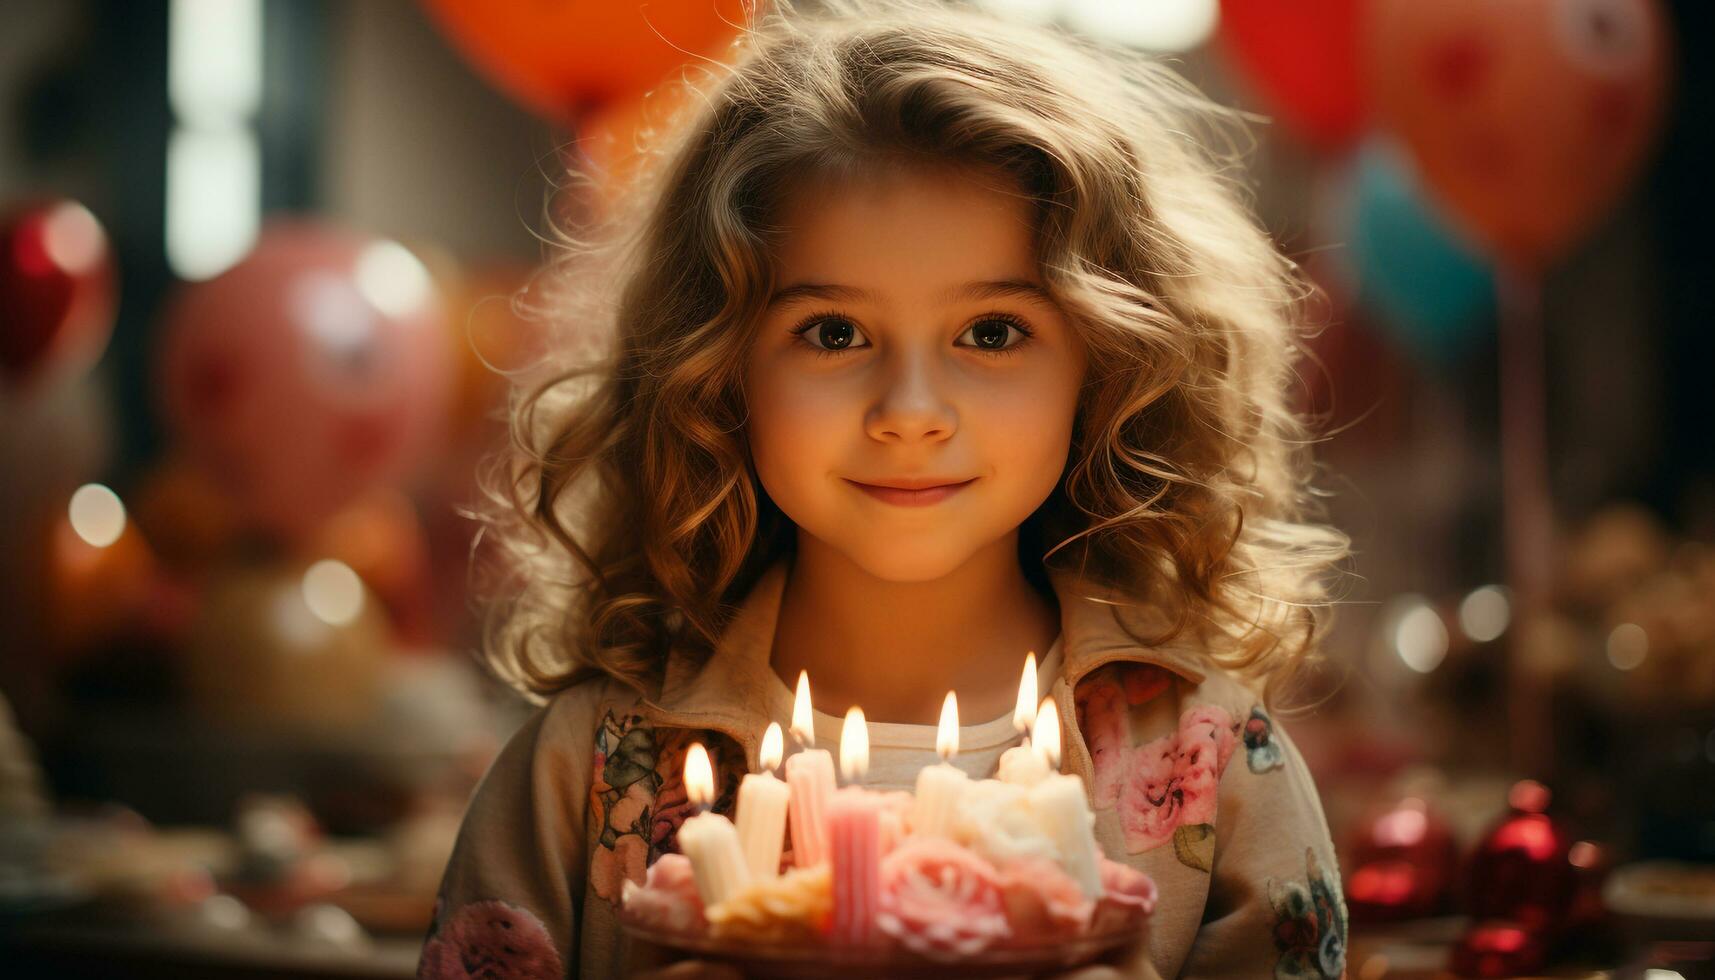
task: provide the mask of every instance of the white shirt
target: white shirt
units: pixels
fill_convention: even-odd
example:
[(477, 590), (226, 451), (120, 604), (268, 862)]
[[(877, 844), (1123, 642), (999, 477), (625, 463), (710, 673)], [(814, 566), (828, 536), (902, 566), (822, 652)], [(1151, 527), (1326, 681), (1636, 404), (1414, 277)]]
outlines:
[[(937, 726), (929, 725), (870, 721), (867, 725), (870, 743), (869, 769), (862, 785), (877, 790), (911, 790), (915, 785), (919, 770), (940, 761), (936, 748)], [(994, 774), (1001, 752), (1020, 743), (1023, 735), (1013, 727), (1013, 714), (1010, 710), (999, 717), (975, 724), (960, 726), (959, 751), (953, 763), (973, 778), (987, 778)], [(817, 710), (813, 711), (817, 746), (831, 750), (836, 758), (845, 718)], [(1038, 663), (1038, 690), (1045, 694), (1059, 674), (1062, 656), (1059, 637)]]

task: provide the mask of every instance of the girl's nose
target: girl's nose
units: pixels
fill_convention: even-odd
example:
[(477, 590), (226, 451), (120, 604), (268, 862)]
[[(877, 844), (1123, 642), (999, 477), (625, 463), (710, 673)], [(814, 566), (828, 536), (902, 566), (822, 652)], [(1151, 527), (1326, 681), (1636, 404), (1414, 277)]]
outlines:
[(866, 417), (866, 430), (870, 437), (880, 441), (905, 442), (948, 439), (956, 429), (957, 414), (935, 364), (933, 352), (898, 351), (879, 376), (880, 388)]

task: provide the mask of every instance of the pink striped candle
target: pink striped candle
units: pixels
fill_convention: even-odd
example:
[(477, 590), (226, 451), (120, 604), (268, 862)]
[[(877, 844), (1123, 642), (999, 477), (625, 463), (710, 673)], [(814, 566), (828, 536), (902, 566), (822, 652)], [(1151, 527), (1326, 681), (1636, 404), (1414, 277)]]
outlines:
[(852, 785), (838, 790), (830, 802), (827, 819), (830, 853), (833, 905), (829, 939), (836, 944), (865, 945), (874, 943), (880, 936), (875, 922), (879, 909), (879, 867), (881, 852), (881, 801), (878, 795)]
[(788, 812), (794, 866), (809, 867), (827, 861), (828, 845), (826, 811), (836, 785), (833, 758), (827, 750), (815, 749), (814, 723), (807, 673), (801, 671), (797, 685), (791, 728), (802, 749), (786, 760), (785, 771), (789, 795)]
[(822, 863), (828, 859), (828, 841), (827, 814), (830, 798), (836, 790), (833, 758), (827, 750), (803, 749), (786, 760), (785, 772), (789, 795), (788, 806), (793, 862), (796, 866), (807, 867)]

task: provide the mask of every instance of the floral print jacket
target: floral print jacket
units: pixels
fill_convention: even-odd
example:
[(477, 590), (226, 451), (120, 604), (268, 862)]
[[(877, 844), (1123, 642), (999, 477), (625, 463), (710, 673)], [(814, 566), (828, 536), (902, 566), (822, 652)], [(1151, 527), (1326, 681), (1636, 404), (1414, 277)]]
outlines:
[[(1335, 857), (1317, 790), (1297, 750), (1255, 695), (1191, 648), (1144, 646), (1137, 637), (1151, 635), (1142, 607), (1102, 593), (1058, 569), (1049, 574), (1061, 608), (1063, 668), (1051, 691), (1066, 722), (1064, 769), (1086, 779), (1104, 852), (1149, 873), (1161, 891), (1146, 943), (1128, 972), (1139, 977), (1336, 978), (1345, 975), (1346, 914)], [(657, 961), (658, 952), (629, 941), (617, 924), (616, 910), (624, 880), (640, 881), (658, 855), (676, 850), (675, 833), (690, 809), (680, 778), (685, 750), (697, 739), (709, 746), (719, 782), (715, 810), (728, 813), (768, 720), (789, 719), (792, 696), (767, 661), (788, 567), (782, 561), (759, 577), (710, 659), (670, 658), (660, 689), (647, 698), (610, 681), (592, 681), (558, 694), (514, 735), (474, 793), (443, 883), (418, 973), (427, 979), (616, 977)]]

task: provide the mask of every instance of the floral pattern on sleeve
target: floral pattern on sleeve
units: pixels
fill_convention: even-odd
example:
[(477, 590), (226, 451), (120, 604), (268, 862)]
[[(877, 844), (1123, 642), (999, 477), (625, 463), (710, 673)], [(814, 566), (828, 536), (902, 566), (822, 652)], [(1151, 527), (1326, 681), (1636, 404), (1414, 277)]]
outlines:
[(1128, 853), (1138, 854), (1172, 842), (1179, 862), (1206, 872), (1213, 868), (1214, 828), (1220, 779), (1240, 739), (1240, 725), (1219, 705), (1196, 705), (1181, 714), (1176, 730), (1139, 746), (1131, 745), (1128, 708), (1159, 695), (1170, 681), (1165, 671), (1149, 665), (1117, 664), (1099, 669), (1079, 684), (1075, 696), (1080, 726), (1090, 750), (1094, 769), (1093, 790), (1097, 807), (1117, 807)]
[(713, 810), (730, 813), (744, 767), (740, 749), (730, 739), (704, 732), (673, 728), (657, 729), (640, 714), (617, 716), (610, 711), (603, 719), (596, 736), (590, 805), (597, 830), (589, 868), (590, 882), (597, 896), (618, 904), (626, 879), (642, 885), (647, 869), (661, 854), (677, 852), (676, 836), (679, 825), (694, 811), (683, 786), (684, 758), (692, 742), (703, 740), (720, 781)]
[(563, 975), (561, 959), (544, 925), (535, 915), (520, 907), (493, 900), (464, 905), (443, 920), (425, 945), (419, 964), (419, 980), (559, 980)]
[(1243, 731), (1243, 739), (1246, 750), (1248, 768), (1254, 773), (1260, 774), (1281, 768), (1284, 762), (1282, 750), (1275, 740), (1272, 720), (1260, 706), (1253, 707)]
[(1274, 973), (1276, 980), (1338, 980), (1345, 975), (1347, 927), (1345, 908), (1337, 881), (1319, 864), (1313, 850), (1306, 848), (1306, 882), (1269, 880), (1267, 890), (1273, 914), (1273, 940), (1280, 954)]

